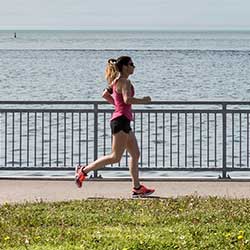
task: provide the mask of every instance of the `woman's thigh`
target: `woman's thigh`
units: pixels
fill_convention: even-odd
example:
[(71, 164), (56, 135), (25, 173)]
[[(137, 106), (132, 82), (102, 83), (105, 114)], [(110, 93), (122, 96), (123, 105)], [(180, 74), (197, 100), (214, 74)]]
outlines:
[(126, 148), (128, 140), (129, 134), (126, 133), (122, 131), (119, 132), (114, 134), (113, 133), (112, 140), (112, 152), (117, 158), (121, 158)]

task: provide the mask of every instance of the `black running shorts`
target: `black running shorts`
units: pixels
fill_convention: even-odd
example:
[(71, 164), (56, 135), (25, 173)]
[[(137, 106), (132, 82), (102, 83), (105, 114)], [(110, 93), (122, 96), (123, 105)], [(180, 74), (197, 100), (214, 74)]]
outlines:
[(132, 130), (130, 126), (130, 121), (127, 117), (123, 116), (120, 116), (114, 119), (110, 122), (111, 130), (112, 134), (115, 134), (121, 131), (124, 131), (122, 132), (128, 133)]

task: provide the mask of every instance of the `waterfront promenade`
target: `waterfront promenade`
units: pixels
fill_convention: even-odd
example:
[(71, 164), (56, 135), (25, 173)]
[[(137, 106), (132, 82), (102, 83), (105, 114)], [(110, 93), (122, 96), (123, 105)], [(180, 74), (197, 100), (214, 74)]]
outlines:
[[(107, 198), (114, 199), (127, 199), (131, 198), (131, 183), (128, 179), (122, 180), (96, 180), (86, 181), (81, 189), (78, 189), (75, 185), (73, 179), (68, 179), (60, 180), (56, 179), (44, 180), (39, 179), (35, 180), (21, 179), (0, 179), (0, 204), (7, 203), (33, 202), (46, 201), (63, 201), (89, 199)], [(151, 198), (162, 198), (177, 197), (189, 195), (193, 195), (202, 197), (213, 196), (231, 198), (250, 198), (250, 180), (205, 180), (179, 180), (170, 179), (166, 180), (142, 180), (148, 187), (153, 187), (157, 190)]]

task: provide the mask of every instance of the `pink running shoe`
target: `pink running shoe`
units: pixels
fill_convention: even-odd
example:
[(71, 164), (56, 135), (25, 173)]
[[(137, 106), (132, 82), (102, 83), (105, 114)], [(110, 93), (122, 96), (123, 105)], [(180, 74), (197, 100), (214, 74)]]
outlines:
[(139, 189), (137, 189), (133, 188), (133, 192), (132, 197), (135, 198), (143, 197), (151, 195), (153, 193), (154, 193), (155, 190), (154, 189), (150, 189), (146, 187), (143, 185), (141, 185)]
[(86, 166), (78, 165), (77, 165), (75, 169), (75, 182), (79, 189), (80, 187), (81, 189), (83, 181), (86, 179), (87, 173), (86, 175), (83, 171), (85, 167)]

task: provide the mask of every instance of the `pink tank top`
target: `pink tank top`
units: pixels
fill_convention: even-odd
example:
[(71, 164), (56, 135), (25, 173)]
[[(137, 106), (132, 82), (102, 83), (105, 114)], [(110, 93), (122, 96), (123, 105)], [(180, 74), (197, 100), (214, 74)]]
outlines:
[[(131, 106), (133, 105), (129, 104), (126, 104), (123, 99), (122, 93), (118, 93), (116, 90), (116, 82), (113, 86), (113, 97), (115, 105), (115, 110), (112, 115), (111, 120), (111, 121), (116, 118), (123, 115), (129, 119), (130, 121), (133, 120), (132, 110)], [(132, 84), (131, 93), (132, 98), (134, 95), (134, 88)]]

